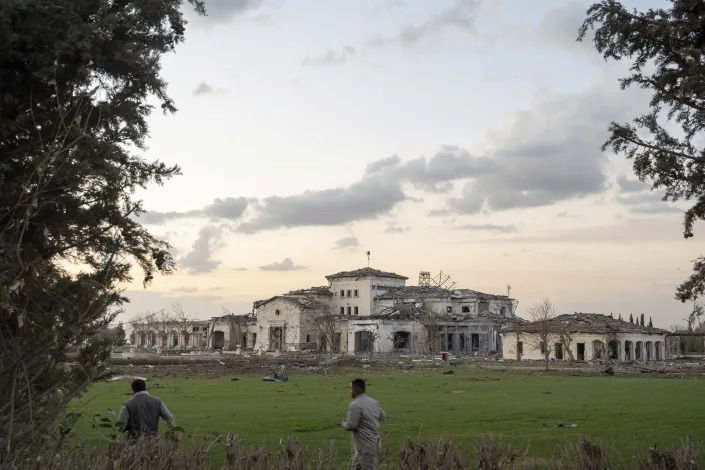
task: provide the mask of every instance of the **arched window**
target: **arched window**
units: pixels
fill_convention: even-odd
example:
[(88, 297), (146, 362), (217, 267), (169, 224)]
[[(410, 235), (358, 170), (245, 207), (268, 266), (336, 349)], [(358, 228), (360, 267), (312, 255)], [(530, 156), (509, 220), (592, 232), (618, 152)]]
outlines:
[(280, 310), (278, 309), (276, 309), (275, 312), (276, 315), (280, 315)]

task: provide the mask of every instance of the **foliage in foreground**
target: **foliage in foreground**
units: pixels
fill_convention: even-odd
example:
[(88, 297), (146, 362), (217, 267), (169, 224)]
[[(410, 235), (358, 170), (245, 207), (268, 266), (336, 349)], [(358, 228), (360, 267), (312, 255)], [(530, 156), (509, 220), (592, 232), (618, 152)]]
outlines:
[[(649, 111), (627, 123), (610, 123), (609, 136), (602, 149), (610, 149), (632, 160), (635, 174), (643, 181), (650, 181), (653, 190), (663, 190), (665, 201), (689, 201), (693, 204), (685, 211), (683, 222), (685, 239), (692, 237), (695, 223), (705, 219), (705, 149), (702, 144), (705, 133), (705, 18), (705, 2), (698, 0), (670, 0), (671, 8), (650, 8), (643, 11), (629, 10), (618, 0), (602, 0), (593, 4), (587, 11), (587, 17), (579, 32), (578, 40), (586, 38), (594, 30), (593, 42), (598, 52), (607, 60), (623, 61), (629, 63), (629, 74), (619, 81), (623, 89), (632, 86), (647, 90), (651, 95)], [(676, 297), (682, 301), (694, 301), (705, 294), (705, 257), (701, 256), (694, 262), (692, 275), (677, 288)]]
[[(199, 444), (187, 445), (168, 439), (146, 439), (133, 444), (113, 440), (107, 450), (82, 446), (46, 445), (27, 453), (13, 462), (12, 467), (18, 469), (44, 469), (49, 463), (53, 469), (66, 469), (83, 468), (121, 470), (144, 470), (156, 468), (189, 469), (265, 470), (270, 469), (302, 470), (306, 469), (331, 470), (345, 465), (332, 442), (328, 448), (307, 449), (295, 439), (283, 440), (275, 451), (261, 447), (246, 447), (237, 436), (217, 437)], [(458, 470), (472, 468), (483, 470), (518, 469), (535, 469), (544, 468), (553, 470), (574, 469), (597, 470), (613, 468), (627, 468), (645, 470), (695, 470), (703, 467), (702, 444), (683, 439), (680, 445), (671, 449), (650, 448), (644, 452), (636, 453), (627, 461), (618, 462), (604, 445), (581, 438), (578, 442), (569, 442), (550, 459), (533, 459), (527, 450), (519, 451), (495, 436), (489, 436), (476, 443), (473, 455), (465, 454), (458, 445), (446, 440), (406, 440), (395, 454), (388, 448), (383, 449), (379, 459), (382, 468), (406, 470)], [(213, 452), (217, 448), (223, 449), (220, 453)]]
[[(186, 0), (141, 0), (137, 2), (62, 0), (3, 0), (0, 4), (0, 460), (39, 438), (73, 398), (99, 375), (113, 339), (102, 333), (124, 301), (120, 286), (133, 278), (133, 264), (141, 268), (145, 285), (158, 273), (170, 273), (175, 266), (167, 244), (153, 236), (134, 218), (144, 211), (134, 191), (154, 183), (160, 184), (180, 172), (178, 167), (144, 159), (134, 151), (143, 148), (148, 132), (147, 119), (153, 108), (149, 98), (154, 97), (165, 113), (177, 110), (166, 92), (166, 82), (160, 72), (162, 55), (171, 52), (184, 39), (185, 21), (182, 5)], [(66, 354), (69, 347), (81, 348), (75, 362), (67, 365)], [(187, 0), (202, 14), (204, 6), (200, 0)]]

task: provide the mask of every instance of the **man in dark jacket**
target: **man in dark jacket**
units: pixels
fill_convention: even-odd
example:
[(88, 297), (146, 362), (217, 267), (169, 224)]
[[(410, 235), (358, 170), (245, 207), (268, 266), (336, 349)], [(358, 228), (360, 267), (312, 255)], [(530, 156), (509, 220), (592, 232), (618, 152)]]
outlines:
[(140, 379), (136, 379), (131, 384), (133, 395), (131, 399), (125, 402), (120, 411), (117, 421), (122, 432), (127, 432), (129, 439), (136, 439), (143, 436), (156, 437), (158, 434), (158, 425), (160, 417), (166, 421), (172, 430), (174, 426), (174, 418), (172, 414), (160, 399), (149, 395), (146, 389), (146, 384), (144, 380)]

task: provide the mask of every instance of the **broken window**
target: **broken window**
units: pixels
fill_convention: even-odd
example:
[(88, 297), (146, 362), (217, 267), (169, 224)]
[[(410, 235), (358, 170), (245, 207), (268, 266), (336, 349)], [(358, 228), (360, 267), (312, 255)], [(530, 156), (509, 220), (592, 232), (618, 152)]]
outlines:
[(340, 310), (340, 315), (344, 315), (345, 313), (345, 307), (342, 307), (341, 305)]
[(447, 306), (446, 310), (448, 314), (449, 313), (452, 313), (452, 306)]
[(478, 308), (478, 313), (483, 313), (488, 311), (489, 309), (489, 302), (485, 300), (481, 300), (479, 303)]
[(469, 306), (462, 306), (461, 309), (462, 313), (470, 313), (470, 309)]
[(562, 360), (563, 358), (563, 348), (561, 343), (556, 343), (554, 346), (556, 360)]
[(350, 316), (352, 311), (352, 307), (348, 306), (347, 308), (347, 312), (348, 316)]
[(374, 339), (373, 333), (369, 331), (359, 331), (355, 333), (355, 352), (367, 353), (371, 353), (373, 351)]
[(280, 315), (280, 313), (281, 313), (279, 309), (276, 309), (275, 311), (275, 315)]
[(627, 362), (633, 359), (632, 349), (633, 349), (631, 341), (625, 341), (624, 358)]
[(454, 334), (450, 333), (446, 333), (446, 351), (452, 352), (454, 349)]
[(544, 342), (540, 342), (540, 353), (543, 354), (541, 355), (546, 354), (546, 343)]
[(655, 342), (655, 359), (658, 360), (662, 360), (663, 358), (662, 347), (662, 343), (660, 342)]
[(604, 346), (603, 342), (599, 340), (594, 340), (592, 344), (593, 346), (593, 360), (600, 360), (603, 358), (603, 354)]
[(476, 333), (472, 333), (471, 336), (471, 352), (475, 353), (480, 351), (480, 335)]
[(354, 291), (354, 297), (358, 297), (359, 296), (359, 292), (356, 288)]
[(334, 332), (333, 343), (333, 350), (334, 352), (338, 352), (340, 351), (341, 343), (341, 338), (342, 334), (340, 332), (336, 332), (335, 334)]
[(199, 331), (199, 327), (198, 326), (194, 326), (192, 329), (193, 332), (195, 332)]
[(282, 327), (270, 327), (270, 340), (269, 351), (271, 352), (278, 351), (282, 351), (283, 346), (283, 342), (284, 336)]
[(253, 349), (256, 343), (257, 337), (257, 333), (252, 333), (252, 347)]
[(220, 349), (224, 348), (225, 342), (224, 336), (224, 332), (222, 331), (215, 331), (213, 334), (213, 348), (216, 349)]
[(620, 342), (616, 340), (610, 340), (608, 343), (608, 358), (611, 360), (619, 360), (619, 352), (621, 348)]
[(580, 361), (584, 361), (585, 359), (585, 343), (578, 343), (576, 344), (577, 350), (577, 360)]
[(340, 293), (340, 297), (345, 297), (345, 290), (342, 290), (341, 288)]
[(503, 316), (507, 315), (506, 314), (506, 306), (505, 308), (504, 306), (500, 308), (500, 314)]
[(351, 290), (347, 290), (347, 297), (351, 297)]
[(243, 348), (247, 348), (247, 333), (242, 333), (241, 338), (241, 347)]
[(518, 343), (517, 341), (517, 353), (520, 355), (524, 354), (523, 353), (523, 342), (519, 341)]
[(358, 315), (359, 313), (359, 309), (356, 305), (354, 308), (354, 315)]
[(411, 336), (410, 332), (404, 331), (398, 331), (393, 333), (393, 337), (394, 349), (397, 350), (410, 349), (410, 344)]
[(306, 335), (306, 343), (310, 343), (311, 341), (311, 337), (310, 335)]

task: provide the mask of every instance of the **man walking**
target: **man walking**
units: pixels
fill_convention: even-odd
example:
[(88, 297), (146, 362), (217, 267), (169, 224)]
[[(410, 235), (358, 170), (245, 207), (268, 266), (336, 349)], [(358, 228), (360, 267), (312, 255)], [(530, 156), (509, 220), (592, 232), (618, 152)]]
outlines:
[(366, 384), (363, 379), (354, 379), (351, 383), (351, 394), (353, 399), (348, 408), (347, 419), (341, 423), (343, 428), (353, 433), (355, 445), (355, 451), (351, 465), (351, 470), (376, 470), (378, 465), (378, 457), (380, 441), (380, 422), (386, 419), (386, 415), (378, 402), (365, 394)]
[(131, 384), (133, 395), (131, 399), (124, 403), (120, 411), (117, 422), (121, 431), (127, 433), (130, 440), (134, 440), (143, 436), (156, 437), (158, 434), (159, 417), (167, 421), (171, 430), (174, 426), (174, 418), (172, 414), (160, 399), (152, 396), (146, 390), (146, 382), (141, 379), (136, 379)]

